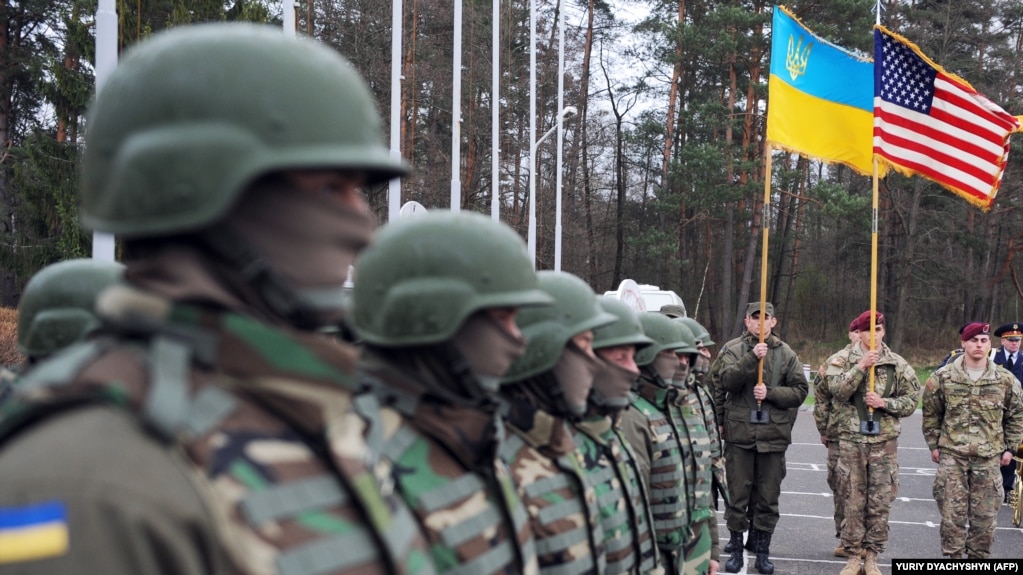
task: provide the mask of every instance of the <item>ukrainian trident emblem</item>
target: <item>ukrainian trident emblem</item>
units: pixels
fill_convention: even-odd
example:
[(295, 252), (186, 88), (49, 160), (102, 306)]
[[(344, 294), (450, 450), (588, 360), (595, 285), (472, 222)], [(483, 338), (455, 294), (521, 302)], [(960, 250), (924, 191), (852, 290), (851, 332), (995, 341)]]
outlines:
[(797, 42), (793, 35), (789, 36), (788, 47), (786, 61), (786, 68), (790, 74), (790, 78), (794, 81), (800, 76), (805, 74), (810, 54), (813, 44), (808, 41), (804, 46), (804, 37), (801, 35)]

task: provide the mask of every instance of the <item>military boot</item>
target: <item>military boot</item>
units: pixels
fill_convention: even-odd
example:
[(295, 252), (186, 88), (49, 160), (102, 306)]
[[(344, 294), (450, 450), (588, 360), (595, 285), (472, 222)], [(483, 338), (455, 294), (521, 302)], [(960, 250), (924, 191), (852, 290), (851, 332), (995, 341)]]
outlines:
[(865, 575), (882, 575), (877, 562), (878, 555), (876, 551), (866, 549), (864, 557), (864, 571)]
[(769, 557), (772, 533), (767, 532), (754, 529), (752, 533), (756, 543), (756, 554), (755, 567), (760, 575), (772, 575), (774, 572), (774, 566)]
[(835, 548), (833, 553), (835, 557), (841, 557), (846, 558), (850, 556), (846, 551), (843, 545), (840, 542)]
[(850, 555), (845, 566), (840, 572), (839, 575), (860, 575), (862, 560), (859, 552), (857, 552)]
[(730, 556), (725, 565), (725, 571), (729, 573), (738, 573), (742, 568), (744, 564), (743, 531), (730, 531), (730, 540), (729, 544), (733, 547)]
[(756, 539), (759, 531), (751, 527), (744, 546), (744, 549), (752, 552), (756, 552)]

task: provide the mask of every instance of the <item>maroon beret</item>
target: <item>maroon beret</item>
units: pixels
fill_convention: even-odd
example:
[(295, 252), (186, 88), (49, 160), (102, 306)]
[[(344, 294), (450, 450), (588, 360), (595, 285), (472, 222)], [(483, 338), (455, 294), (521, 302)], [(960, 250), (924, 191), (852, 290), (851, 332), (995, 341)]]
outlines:
[(961, 337), (961, 341), (968, 341), (979, 335), (989, 335), (990, 325), (986, 323), (977, 322), (973, 322), (963, 326), (960, 331)]
[[(850, 325), (850, 331), (870, 331), (870, 311), (868, 310), (860, 314)], [(884, 325), (885, 319), (884, 315), (879, 312), (875, 312), (875, 325)]]

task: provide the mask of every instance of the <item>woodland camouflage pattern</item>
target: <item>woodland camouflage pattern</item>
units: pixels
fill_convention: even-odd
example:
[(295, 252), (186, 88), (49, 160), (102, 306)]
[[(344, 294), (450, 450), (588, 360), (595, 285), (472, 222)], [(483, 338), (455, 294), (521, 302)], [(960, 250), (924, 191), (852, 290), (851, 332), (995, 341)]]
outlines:
[(605, 538), (606, 574), (647, 573), (659, 572), (652, 530), (652, 519), (646, 499), (645, 490), (629, 446), (615, 433), (610, 416), (594, 416), (574, 425), (574, 439), (578, 448), (576, 453), (589, 481), (595, 488)]
[(710, 531), (699, 527), (713, 518), (716, 520), (712, 507), (712, 455), (713, 447), (704, 416), (700, 399), (693, 380), (692, 386), (679, 387), (676, 401), (681, 413), (683, 424), (679, 427), (682, 432), (682, 454), (685, 477), (686, 496), (690, 521), (693, 526), (692, 537), (686, 542), (684, 559), (685, 563), (685, 573), (705, 573), (708, 568), (711, 555)]
[(929, 449), (940, 451), (938, 469), (933, 488), (933, 493), (942, 517), (940, 533), (943, 554), (952, 557), (988, 558), (990, 553), (1002, 491), (1002, 480), (999, 468), (999, 458), (1005, 450), (1013, 451), (1023, 438), (1023, 397), (1015, 377), (1007, 370), (988, 359), (985, 371), (977, 381), (972, 381), (964, 366), (964, 356), (960, 355), (933, 374), (926, 382), (922, 400), (923, 420), (923, 433)]
[(666, 570), (680, 572), (683, 546), (689, 538), (690, 520), (688, 514), (683, 463), (680, 426), (684, 425), (679, 407), (676, 402), (677, 390), (667, 386), (659, 376), (650, 373), (647, 366), (641, 369), (637, 396), (631, 408), (623, 413), (621, 424), (622, 433), (633, 448), (647, 485), (656, 538)]
[(532, 406), (524, 400), (512, 400), (508, 421), (509, 435), (505, 442), (503, 453), (508, 462), (520, 496), (525, 503), (536, 544), (540, 572), (560, 573), (601, 574), (605, 571), (604, 536), (596, 490), (589, 483), (577, 455), (577, 447), (564, 420)]
[[(363, 436), (367, 423), (351, 409), (355, 349), (316, 334), (279, 330), (240, 315), (180, 305), (126, 288), (120, 288), (106, 319), (132, 335), (130, 340), (103, 339), (74, 345), (19, 383), (19, 396), (6, 405), (7, 415), (0, 426), (0, 441), (7, 442), (19, 433), (31, 433), (32, 420), (69, 404), (118, 406), (142, 418), (166, 445), (169, 461), (180, 452), (202, 489), (222, 547), (232, 562), (231, 574), (309, 573), (306, 566), (317, 565), (317, 573), (433, 573), (425, 544), (402, 501), (380, 488), (390, 471), (385, 465), (366, 466), (372, 459)], [(76, 573), (88, 562), (63, 566), (46, 561), (45, 573)], [(120, 531), (125, 525), (73, 525), (71, 529)], [(5, 472), (5, 494), (14, 490), (18, 475)], [(359, 553), (335, 553), (335, 549), (359, 549)]]
[(437, 572), (472, 573), (537, 574), (538, 570), (534, 543), (525, 506), (517, 494), (507, 463), (501, 456), (504, 427), (496, 406), (454, 405), (433, 400), (430, 396), (416, 394), (416, 384), (369, 352), (363, 352), (360, 380), (370, 386), (392, 407), (382, 409), (380, 420), (384, 436), (380, 459), (390, 462), (395, 490), (412, 510), (426, 535)]

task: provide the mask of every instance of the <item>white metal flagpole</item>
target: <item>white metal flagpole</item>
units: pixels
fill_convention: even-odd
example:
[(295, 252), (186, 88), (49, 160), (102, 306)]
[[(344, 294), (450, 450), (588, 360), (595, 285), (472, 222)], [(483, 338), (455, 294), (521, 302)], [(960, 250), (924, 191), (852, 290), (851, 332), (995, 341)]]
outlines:
[(499, 66), (500, 14), (500, 0), (492, 0), (492, 92), (491, 96), (492, 136), (492, 183), (491, 216), (494, 221), (500, 221), (500, 176), (499, 171), (500, 147), (500, 70)]
[[(391, 155), (396, 158), (401, 158), (400, 126), (401, 118), (401, 68), (402, 56), (401, 51), (402, 41), (403, 5), (402, 0), (392, 0), (392, 39), (391, 52), (390, 149)], [(388, 221), (393, 222), (398, 219), (401, 203), (401, 185), (400, 178), (392, 178), (388, 186)]]
[(451, 211), (456, 212), (460, 211), (461, 194), (460, 185), (460, 134), (461, 112), (461, 61), (462, 39), (462, 0), (454, 0), (454, 44), (452, 98), (452, 144), (451, 153), (452, 157), (451, 194)]
[(530, 145), (529, 168), (529, 213), (527, 239), (527, 247), (529, 256), (535, 270), (536, 268), (536, 179), (535, 175), (536, 129), (536, 0), (530, 0), (530, 44), (529, 48), (530, 56), (529, 103), (529, 141)]
[(558, 101), (557, 138), (556, 181), (555, 188), (556, 200), (555, 251), (554, 262), (554, 271), (561, 271), (562, 242), (562, 173), (563, 151), (564, 144), (563, 139), (563, 128), (565, 116), (564, 111), (564, 38), (564, 6), (559, 0), (558, 7), (559, 16), (558, 21)]
[[(118, 35), (118, 23), (115, 0), (99, 0), (96, 15), (96, 60), (95, 73), (96, 93), (100, 92), (106, 80), (116, 67), (118, 59), (117, 47)], [(112, 234), (101, 232), (93, 232), (92, 258), (101, 260), (110, 261), (115, 261), (115, 238)]]

